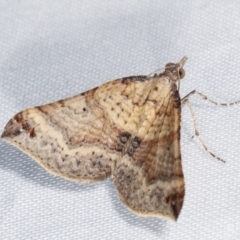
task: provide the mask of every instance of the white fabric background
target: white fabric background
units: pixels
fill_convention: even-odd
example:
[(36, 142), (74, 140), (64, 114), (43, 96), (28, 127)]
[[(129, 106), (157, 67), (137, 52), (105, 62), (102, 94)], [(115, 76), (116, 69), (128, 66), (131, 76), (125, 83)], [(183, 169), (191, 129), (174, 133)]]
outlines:
[[(7, 122), (14, 114), (25, 108), (58, 100), (80, 93), (112, 79), (132, 75), (147, 74), (169, 62), (178, 62), (185, 54), (190, 58), (185, 66), (186, 76), (181, 83), (181, 97), (195, 88), (218, 101), (227, 102), (240, 99), (239, 69), (240, 61), (240, 2), (232, 0), (228, 1), (218, 1), (198, 0), (194, 1), (134, 0), (104, 0), (100, 1), (76, 0), (23, 0), (0, 0), (0, 133)], [(240, 127), (240, 105), (229, 107), (217, 107), (193, 95), (191, 99), (201, 134), (207, 145), (215, 154), (227, 160), (224, 165), (206, 153), (194, 135), (193, 122), (187, 105), (182, 109), (182, 127), (181, 132), (182, 158), (186, 184), (186, 195), (184, 205), (177, 223), (161, 219), (139, 217), (128, 211), (121, 202), (111, 181), (87, 185), (71, 182), (49, 174), (30, 158), (12, 146), (0, 140), (0, 239), (175, 239), (238, 239), (240, 232)]]

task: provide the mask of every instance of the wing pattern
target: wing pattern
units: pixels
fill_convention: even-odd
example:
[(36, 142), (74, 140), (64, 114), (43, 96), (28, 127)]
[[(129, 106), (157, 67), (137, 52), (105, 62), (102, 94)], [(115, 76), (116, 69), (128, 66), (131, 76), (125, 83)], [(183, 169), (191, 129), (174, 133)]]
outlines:
[(76, 96), (49, 104), (27, 109), (17, 114), (8, 122), (1, 137), (19, 148), (32, 157), (47, 170), (52, 173), (68, 179), (84, 181), (93, 181), (102, 180), (110, 176), (112, 177), (122, 200), (131, 210), (139, 214), (170, 218), (176, 220), (182, 207), (184, 196), (184, 179), (181, 165), (180, 142), (180, 132), (181, 102), (176, 84), (179, 79), (179, 73), (185, 61), (166, 67), (164, 73), (152, 77), (142, 76), (129, 77), (115, 80)]

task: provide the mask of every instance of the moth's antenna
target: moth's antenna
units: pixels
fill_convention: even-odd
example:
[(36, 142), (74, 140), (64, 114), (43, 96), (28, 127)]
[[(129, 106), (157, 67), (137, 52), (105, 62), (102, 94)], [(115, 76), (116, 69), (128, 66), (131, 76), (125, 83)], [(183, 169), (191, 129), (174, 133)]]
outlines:
[(195, 134), (198, 138), (201, 143), (206, 151), (215, 158), (223, 162), (225, 162), (226, 161), (218, 157), (210, 151), (209, 150), (202, 139), (199, 133), (197, 124), (194, 112), (193, 111), (192, 107), (189, 101), (189, 97), (195, 94), (199, 95), (202, 99), (206, 100), (211, 103), (217, 106), (232, 106), (240, 103), (240, 100), (234, 102), (226, 103), (221, 103), (213, 100), (209, 98), (205, 95), (200, 92), (196, 91), (198, 90), (194, 90), (188, 94), (183, 98), (181, 99), (181, 103), (182, 107), (185, 103), (187, 103), (190, 109), (191, 114), (193, 119), (195, 130)]
[(199, 132), (196, 120), (195, 115), (193, 111), (192, 107), (189, 101), (189, 99), (185, 98), (183, 98), (182, 102), (181, 100), (181, 105), (187, 104), (189, 108), (193, 119), (195, 131), (195, 134), (201, 143), (205, 150), (207, 152), (213, 157), (220, 161), (224, 163), (226, 163), (226, 161), (219, 157), (214, 154), (213, 153), (213, 152), (209, 150), (209, 149), (204, 142), (199, 133)]
[(178, 82), (177, 89), (178, 87), (178, 93), (180, 90), (180, 81), (181, 83), (180, 79), (176, 82)]
[(161, 71), (165, 70), (165, 66), (164, 68), (162, 67), (160, 68), (159, 68), (155, 70), (148, 75), (146, 76), (149, 77), (154, 74)]
[[(170, 63), (166, 64), (166, 65), (163, 69), (163, 67), (158, 68), (149, 74), (148, 73), (148, 77), (149, 77), (154, 74), (158, 72), (163, 71), (167, 68), (171, 68), (171, 67), (176, 65), (178, 64), (180, 68), (182, 68), (187, 60), (189, 58), (186, 56), (184, 56), (179, 63)], [(179, 75), (179, 80), (181, 79)]]
[(240, 103), (240, 100), (234, 102), (226, 103), (221, 103), (213, 100), (209, 98), (205, 95), (203, 93), (196, 91), (198, 90), (193, 90), (193, 91), (186, 95), (182, 100), (184, 103), (185, 99), (188, 99), (191, 95), (198, 94), (202, 99), (206, 100), (211, 103), (212, 103), (217, 106), (232, 106)]

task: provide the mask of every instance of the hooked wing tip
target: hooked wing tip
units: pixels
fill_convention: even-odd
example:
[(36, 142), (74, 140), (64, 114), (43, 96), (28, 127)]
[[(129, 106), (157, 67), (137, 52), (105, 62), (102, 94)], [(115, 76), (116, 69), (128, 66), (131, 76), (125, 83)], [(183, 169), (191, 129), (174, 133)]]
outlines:
[(21, 125), (19, 124), (12, 118), (7, 124), (4, 129), (3, 134), (2, 132), (1, 138), (5, 139), (6, 138), (11, 138), (13, 137), (21, 134)]
[(12, 118), (9, 121), (6, 125), (3, 132), (1, 136), (1, 138), (5, 139), (9, 138), (13, 138), (17, 136), (26, 131), (29, 131), (30, 129), (30, 127), (27, 122), (24, 122), (23, 119), (22, 112), (21, 112), (17, 114)]

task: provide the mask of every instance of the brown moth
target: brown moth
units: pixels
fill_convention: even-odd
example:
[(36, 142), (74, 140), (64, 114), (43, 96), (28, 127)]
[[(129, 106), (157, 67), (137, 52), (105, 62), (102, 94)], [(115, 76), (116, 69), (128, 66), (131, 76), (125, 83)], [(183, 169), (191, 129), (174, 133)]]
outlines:
[(1, 137), (8, 142), (14, 145), (29, 155), (48, 171), (54, 174), (68, 179), (80, 181), (96, 181), (103, 180), (108, 177), (112, 178), (123, 202), (129, 209), (138, 214), (143, 215), (161, 217), (177, 220), (183, 204), (185, 189), (184, 179), (181, 162), (180, 139), (181, 103), (177, 83), (184, 75), (183, 66), (187, 59), (185, 56), (180, 62), (175, 64), (171, 63), (166, 65), (164, 72), (153, 76), (133, 76), (114, 80), (76, 96), (49, 104), (27, 109), (15, 115), (7, 124)]

